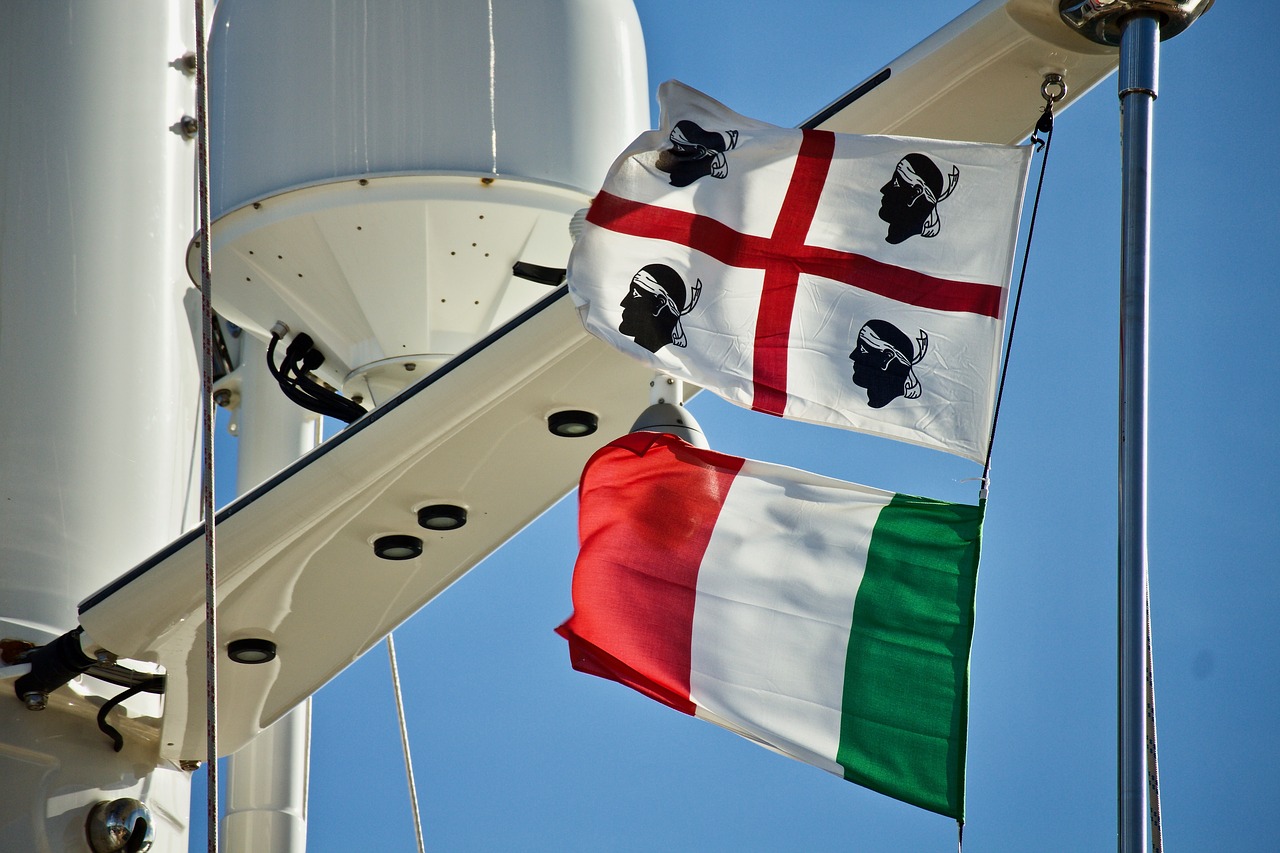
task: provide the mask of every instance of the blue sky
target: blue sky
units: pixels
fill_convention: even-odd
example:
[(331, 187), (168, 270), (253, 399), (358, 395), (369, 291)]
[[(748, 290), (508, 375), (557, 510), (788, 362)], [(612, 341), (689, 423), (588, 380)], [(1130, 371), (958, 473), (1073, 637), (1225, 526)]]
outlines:
[[(1163, 45), (1156, 129), (1150, 356), (1150, 562), (1165, 839), (1174, 850), (1272, 851), (1280, 786), (1273, 615), (1280, 591), (1270, 547), (1280, 519), (1266, 496), (1280, 469), (1274, 429), (1278, 383), (1270, 329), (1280, 309), (1277, 292), (1276, 161), (1255, 147), (1276, 131), (1268, 93), (1279, 13), (1271, 4), (1220, 3), (1188, 32)], [(1114, 848), (1116, 828), (1116, 532), (1119, 162), (1118, 114), (1114, 76), (1059, 117), (996, 443), (971, 668), (966, 849), (974, 851), (1076, 851)], [(674, 712), (612, 683), (573, 672), (555, 628), (570, 612), (569, 583), (576, 550), (575, 501), (564, 500), (395, 632), (428, 850), (952, 850), (954, 822), (875, 794)], [(647, 43), (650, 85), (677, 77), (746, 115), (784, 125), (796, 124), (966, 9), (964, 0), (886, 3), (636, 0)], [(385, 647), (378, 647), (316, 695), (308, 830), (313, 850), (415, 848)], [(972, 503), (980, 467), (958, 458), (871, 437), (766, 418), (703, 394), (691, 405), (714, 448), (893, 490)]]

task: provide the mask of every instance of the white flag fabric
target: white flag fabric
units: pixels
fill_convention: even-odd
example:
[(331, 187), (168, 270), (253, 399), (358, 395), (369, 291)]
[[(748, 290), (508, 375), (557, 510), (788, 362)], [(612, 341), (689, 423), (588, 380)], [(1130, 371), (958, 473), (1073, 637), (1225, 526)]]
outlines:
[(769, 414), (873, 433), (983, 461), (990, 432), (1008, 290), (1031, 148), (781, 128), (744, 117), (685, 85), (670, 80), (660, 87), (661, 127), (643, 134), (616, 160), (590, 209), (568, 264), (569, 289), (589, 332), (658, 370), (700, 385), (733, 402)]

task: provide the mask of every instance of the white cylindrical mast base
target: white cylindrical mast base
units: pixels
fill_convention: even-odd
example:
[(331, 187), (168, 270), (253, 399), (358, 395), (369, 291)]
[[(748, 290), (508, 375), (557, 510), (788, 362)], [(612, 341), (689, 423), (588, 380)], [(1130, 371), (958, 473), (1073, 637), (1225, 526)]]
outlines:
[[(222, 833), (227, 851), (262, 850), (274, 853), (305, 853), (311, 702), (309, 698), (266, 729), (228, 760), (226, 812)], [(243, 494), (288, 465), (313, 446), (318, 416), (288, 400), (266, 369), (266, 344), (250, 335), (240, 337), (240, 365), (231, 377), (237, 384), (238, 416), (237, 492)]]

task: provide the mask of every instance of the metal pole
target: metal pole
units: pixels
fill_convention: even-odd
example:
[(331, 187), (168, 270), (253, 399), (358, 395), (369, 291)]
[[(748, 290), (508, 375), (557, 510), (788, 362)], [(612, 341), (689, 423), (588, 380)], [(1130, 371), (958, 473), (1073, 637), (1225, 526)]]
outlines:
[(1147, 493), (1148, 283), (1149, 279), (1152, 118), (1158, 72), (1160, 18), (1150, 13), (1136, 13), (1121, 20), (1119, 95), (1121, 107), (1122, 181), (1121, 320), (1119, 470), (1119, 821), (1119, 850), (1123, 853), (1145, 853), (1148, 849), (1148, 815), (1146, 741), (1147, 700), (1146, 673)]

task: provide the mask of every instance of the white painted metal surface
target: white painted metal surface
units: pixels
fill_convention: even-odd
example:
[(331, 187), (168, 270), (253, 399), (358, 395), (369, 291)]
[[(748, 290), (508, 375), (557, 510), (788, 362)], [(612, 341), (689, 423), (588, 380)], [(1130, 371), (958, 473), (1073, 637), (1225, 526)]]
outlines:
[[(185, 52), (183, 16), (143, 7), (125, 12), (105, 3), (73, 3), (75, 15), (32, 4), (5, 8), (0, 26), (0, 115), (4, 115), (0, 146), (0, 377), (7, 401), (0, 409), (0, 564), (5, 586), (0, 619), (15, 620), (55, 636), (75, 626), (75, 605), (85, 589), (104, 583), (188, 526), (195, 518), (187, 501), (197, 424), (196, 352), (183, 295), (191, 289), (181, 262), (191, 223), (191, 143), (169, 129), (192, 107), (191, 79), (169, 65)], [(113, 44), (109, 62), (94, 48)]]
[[(94, 720), (102, 696), (89, 692), (99, 685), (87, 678), (55, 693), (45, 711), (30, 712), (13, 696), (13, 681), (0, 669), (0, 732), (4, 732), (0, 750), (0, 841), (3, 850), (36, 853), (60, 853), (84, 850), (85, 823), (94, 804), (127, 796), (144, 801), (151, 810), (156, 841), (153, 850), (186, 850), (190, 794), (190, 775), (157, 758), (154, 728), (136, 720), (138, 714), (155, 715), (159, 704), (144, 697), (141, 704), (130, 699), (132, 721), (118, 708), (111, 717), (124, 738), (124, 748), (117, 754)], [(110, 693), (119, 693), (122, 688), (108, 687)]]
[(319, 5), (309, 0), (220, 0), (210, 39), (211, 154), (217, 165), (211, 207), (215, 220), (252, 200), (304, 185), (377, 175), (452, 172), (499, 175), (595, 192), (612, 158), (647, 124), (649, 104), (640, 24), (631, 0), (494, 0), (491, 4), (450, 0), (373, 0)]
[[(220, 314), (264, 340), (277, 320), (314, 338), (327, 359), (315, 374), (367, 404), (380, 404), (549, 292), (548, 286), (512, 276), (515, 261), (564, 268), (571, 246), (567, 223), (574, 212), (590, 204), (590, 193), (522, 180), (474, 176), (409, 175), (347, 180), (298, 189), (231, 212), (214, 223), (214, 288)], [(193, 245), (189, 260), (198, 275), (199, 249)]]
[[(587, 335), (562, 289), (526, 317), (358, 422), (219, 514), (219, 625), (225, 641), (262, 636), (278, 644), (278, 657), (270, 663), (246, 667), (220, 657), (219, 746), (232, 753), (382, 639), (387, 633), (549, 507), (571, 487), (590, 452), (625, 431), (648, 403), (650, 371)], [(199, 755), (204, 746), (203, 594), (197, 569), (203, 558), (202, 542), (197, 529), (82, 605), (81, 623), (96, 640), (120, 654), (164, 664), (169, 678), (161, 730), (161, 755), (174, 760)], [(547, 414), (566, 409), (583, 409), (599, 414), (600, 430), (590, 437), (561, 438), (547, 431)], [(470, 516), (462, 529), (437, 533), (417, 526), (416, 510), (438, 502), (463, 505)], [(424, 540), (421, 557), (391, 562), (374, 557), (372, 541), (387, 534), (411, 534)], [(143, 611), (126, 603), (141, 600), (152, 603)]]
[(1060, 21), (1055, 0), (983, 0), (815, 116), (815, 126), (839, 132), (876, 133), (1013, 144), (1028, 138), (1043, 103), (1039, 89), (1046, 73), (1062, 73), (1068, 88), (1067, 98), (1056, 107), (1060, 111), (1114, 71), (1118, 63), (1116, 51), (1090, 42)]
[[(262, 850), (274, 853), (303, 853), (307, 848), (307, 817), (311, 714), (312, 704), (309, 698), (283, 716), (228, 759), (225, 817), (221, 835), (225, 850)], [(323, 851), (323, 846), (317, 845), (315, 849)]]
[[(5, 395), (0, 417), (0, 636), (42, 644), (75, 626), (77, 601), (186, 529), (194, 519), (189, 489), (196, 442), (198, 397), (195, 350), (183, 297), (189, 289), (181, 255), (191, 230), (193, 146), (172, 129), (193, 105), (192, 79), (176, 66), (194, 37), (191, 7), (162, 2), (116, 3), (70, 0), (62, 3), (6, 3), (0, 10), (0, 385)], [(159, 849), (186, 849), (188, 775), (159, 762), (154, 731), (135, 719), (159, 713), (150, 696), (131, 700), (111, 717), (125, 735), (125, 749), (117, 754), (92, 719), (100, 703), (124, 689), (84, 677), (53, 694), (45, 711), (28, 711), (15, 696), (11, 679), (0, 682), (0, 847), (17, 851), (83, 849), (85, 818), (96, 801), (132, 795), (152, 805)]]

